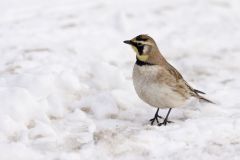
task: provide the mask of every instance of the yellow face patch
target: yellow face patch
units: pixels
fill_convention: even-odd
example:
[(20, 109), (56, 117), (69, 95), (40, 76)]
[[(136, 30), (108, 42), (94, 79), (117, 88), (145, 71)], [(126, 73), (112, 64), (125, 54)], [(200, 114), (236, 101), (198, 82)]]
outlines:
[(138, 54), (138, 51), (136, 47), (132, 45), (133, 50), (137, 53), (135, 54)]
[(137, 52), (137, 57), (139, 60), (144, 62), (148, 60), (149, 56), (147, 55), (139, 55)]
[(134, 46), (132, 46), (133, 49), (136, 53), (137, 57), (139, 60), (144, 62), (148, 60), (149, 56), (147, 55), (141, 55), (138, 53), (138, 49)]

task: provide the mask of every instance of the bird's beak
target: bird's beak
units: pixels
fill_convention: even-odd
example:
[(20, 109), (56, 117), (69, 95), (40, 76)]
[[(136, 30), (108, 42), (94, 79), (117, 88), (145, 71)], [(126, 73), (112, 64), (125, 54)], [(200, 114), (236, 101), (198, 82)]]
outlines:
[(134, 43), (130, 40), (124, 40), (126, 41), (122, 41), (127, 44), (132, 45)]

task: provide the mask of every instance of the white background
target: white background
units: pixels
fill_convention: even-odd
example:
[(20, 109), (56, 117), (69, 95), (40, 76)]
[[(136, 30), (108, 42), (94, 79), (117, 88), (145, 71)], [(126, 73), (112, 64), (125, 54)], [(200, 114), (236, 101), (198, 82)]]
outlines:
[[(147, 159), (176, 160), (182, 159), (201, 160), (212, 160), (219, 159), (238, 160), (240, 155), (240, 102), (239, 97), (240, 83), (240, 0), (123, 0), (119, 1), (101, 0), (38, 0), (0, 0), (0, 155), (0, 160), (81, 160), (102, 159), (143, 160)], [(156, 109), (148, 106), (137, 97), (132, 85), (131, 72), (136, 59), (133, 50), (121, 41), (132, 38), (143, 33), (152, 36), (156, 41), (161, 51), (168, 61), (175, 66), (192, 86), (207, 93), (207, 97), (218, 105), (202, 104), (194, 100), (185, 107), (174, 109), (170, 116), (170, 120), (176, 122), (165, 127), (151, 126), (148, 120), (153, 117)], [(164, 116), (167, 110), (161, 110), (160, 114)]]

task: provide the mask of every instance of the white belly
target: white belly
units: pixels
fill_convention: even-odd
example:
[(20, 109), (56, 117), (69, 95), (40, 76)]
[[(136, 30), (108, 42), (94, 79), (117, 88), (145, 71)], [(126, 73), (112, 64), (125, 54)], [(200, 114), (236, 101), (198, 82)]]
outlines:
[(170, 87), (163, 83), (157, 83), (152, 80), (155, 78), (155, 72), (156, 74), (155, 68), (150, 68), (154, 66), (146, 66), (148, 67), (142, 66), (136, 66), (135, 64), (133, 74), (133, 81), (135, 89), (139, 97), (144, 101), (154, 107), (163, 108), (170, 108), (179, 107), (183, 105), (186, 99), (179, 94), (180, 93), (175, 92), (173, 88)]

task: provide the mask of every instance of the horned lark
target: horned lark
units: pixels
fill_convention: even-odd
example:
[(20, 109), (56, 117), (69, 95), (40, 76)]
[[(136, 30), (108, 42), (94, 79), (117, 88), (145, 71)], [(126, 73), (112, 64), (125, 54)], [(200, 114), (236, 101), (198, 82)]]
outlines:
[[(199, 94), (205, 94), (204, 92), (197, 90), (193, 88), (185, 81), (180, 73), (170, 64), (166, 60), (160, 52), (154, 40), (150, 36), (146, 35), (140, 35), (132, 39), (124, 41), (124, 43), (131, 45), (136, 53), (136, 62), (133, 69), (133, 81), (134, 87), (139, 97), (145, 102), (152, 106), (157, 108), (155, 115), (152, 119), (150, 119), (152, 126), (156, 120), (159, 126), (164, 125), (172, 122), (167, 120), (172, 109), (178, 107), (183, 106), (187, 99), (194, 97), (205, 102), (214, 103)], [(158, 115), (159, 108), (164, 109), (169, 108), (168, 112), (162, 123), (159, 123), (159, 118), (163, 118)]]

